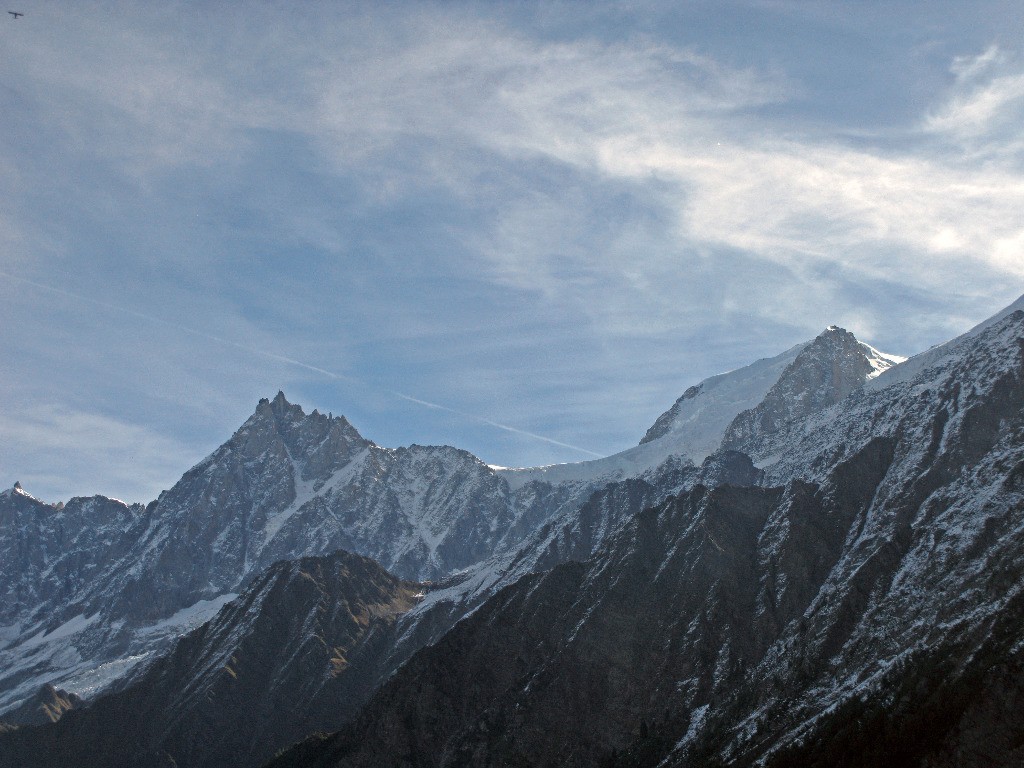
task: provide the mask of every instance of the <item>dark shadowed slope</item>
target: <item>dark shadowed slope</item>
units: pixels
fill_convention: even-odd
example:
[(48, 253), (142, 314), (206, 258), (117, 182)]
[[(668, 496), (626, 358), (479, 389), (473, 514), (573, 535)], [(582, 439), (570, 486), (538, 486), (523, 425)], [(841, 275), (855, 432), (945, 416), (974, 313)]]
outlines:
[[(770, 471), (792, 477), (777, 488), (697, 487), (635, 518), (584, 564), (570, 564), (525, 579), (498, 594), (431, 648), (419, 652), (373, 699), (355, 722), (330, 739), (309, 741), (282, 756), (274, 766), (641, 765), (751, 765), (762, 758), (791, 766), (856, 741), (856, 727), (881, 723), (881, 737), (928, 732), (931, 741), (906, 754), (907, 764), (926, 766), (1012, 764), (1019, 759), (1019, 721), (1010, 714), (1021, 695), (1019, 668), (1024, 559), (1024, 312), (1017, 311), (951, 347), (907, 378), (854, 394), (835, 407), (791, 424), (773, 446), (759, 439), (758, 450), (772, 450)], [(932, 720), (914, 723), (915, 712)]]
[(315, 730), (340, 726), (377, 686), (376, 662), (398, 615), (413, 607), (421, 586), (395, 578), (369, 559), (340, 552), (332, 555), (278, 563), (210, 621), (183, 639), (170, 655), (156, 662), (132, 688), (103, 698), (87, 709), (72, 712), (53, 725), (22, 729), (0, 737), (0, 766), (147, 766), (151, 765), (232, 766), (260, 764), (282, 747)]

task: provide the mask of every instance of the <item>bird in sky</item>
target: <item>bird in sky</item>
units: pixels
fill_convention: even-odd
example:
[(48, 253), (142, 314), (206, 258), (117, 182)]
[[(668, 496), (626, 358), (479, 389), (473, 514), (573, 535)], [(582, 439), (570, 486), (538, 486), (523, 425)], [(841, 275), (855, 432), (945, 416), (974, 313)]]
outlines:
[(20, 17), (24, 15), (24, 13), (11, 11), (8, 11), (9, 14), (13, 16), (14, 19), (18, 19)]

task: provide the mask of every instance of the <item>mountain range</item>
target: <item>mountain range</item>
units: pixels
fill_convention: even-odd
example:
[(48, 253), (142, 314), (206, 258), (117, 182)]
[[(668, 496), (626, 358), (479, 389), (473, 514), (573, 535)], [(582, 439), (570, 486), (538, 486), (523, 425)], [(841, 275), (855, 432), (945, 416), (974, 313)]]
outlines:
[(1024, 700), (1021, 652), (1024, 514), (1024, 298), (966, 334), (908, 360), (879, 352), (836, 326), (786, 352), (692, 386), (653, 424), (637, 447), (595, 462), (526, 469), (494, 468), (452, 447), (383, 448), (362, 437), (343, 417), (305, 412), (282, 395), (262, 402), (232, 438), (151, 504), (130, 506), (102, 496), (46, 505), (17, 485), (0, 496), (0, 719), (0, 765), (261, 765), (299, 739), (323, 731), (277, 756), (274, 765), (975, 765), (1024, 763), (1024, 729), (1014, 707)]

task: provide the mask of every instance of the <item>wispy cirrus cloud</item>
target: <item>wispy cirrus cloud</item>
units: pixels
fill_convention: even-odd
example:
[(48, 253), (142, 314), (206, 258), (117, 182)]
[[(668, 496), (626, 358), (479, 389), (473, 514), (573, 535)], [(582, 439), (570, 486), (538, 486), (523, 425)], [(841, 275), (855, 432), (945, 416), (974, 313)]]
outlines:
[(992, 43), (981, 54), (960, 55), (954, 57), (950, 65), (949, 70), (956, 78), (959, 83), (968, 83), (987, 73), (994, 67), (1005, 62), (1007, 57), (1005, 53), (998, 44)]
[(925, 126), (930, 131), (948, 133), (961, 138), (975, 137), (989, 132), (1019, 115), (1020, 104), (1024, 98), (1024, 73), (996, 77), (955, 96), (936, 113), (929, 116)]
[[(678, 213), (680, 243), (741, 248), (775, 262), (785, 253), (846, 260), (848, 249), (872, 243), (914, 251), (905, 269), (924, 280), (938, 272), (911, 267), (930, 257), (941, 270), (949, 253), (1018, 275), (1012, 248), (1021, 232), (1012, 213), (1022, 199), (1018, 174), (999, 167), (965, 169), (955, 157), (867, 147), (773, 132), (757, 115), (758, 107), (787, 100), (792, 84), (761, 72), (727, 67), (709, 56), (649, 40), (546, 42), (531, 41), (492, 22), (473, 20), (452, 28), (446, 15), (428, 11), (378, 25), (366, 20), (352, 34), (320, 35), (304, 43), (292, 33), (277, 47), (260, 35), (249, 56), (292, 46), (278, 75), (290, 98), (269, 98), (240, 77), (244, 60), (221, 71), (217, 50), (201, 44), (197, 55), (137, 31), (123, 46), (102, 45), (94, 69), (131, 59), (133, 76), (121, 84), (92, 76), (88, 65), (65, 81), (66, 71), (43, 70), (61, 86), (126, 128), (106, 144), (133, 148), (123, 162), (215, 163), (244, 151), (252, 130), (290, 131), (301, 135), (372, 195), (406, 197), (439, 185), (474, 200), (489, 194), (503, 209), (486, 211), (495, 279), (506, 282), (514, 272), (530, 274), (535, 287), (542, 276), (549, 294), (559, 275), (572, 280), (600, 266), (600, 255), (583, 242), (586, 261), (562, 250), (527, 244), (504, 207), (547, 219), (532, 230), (538, 238), (558, 227), (582, 229), (590, 224), (595, 211), (558, 205), (558, 194), (530, 188), (531, 179), (486, 180), (483, 168), (539, 159), (599, 178), (651, 181), (650, 206)], [(958, 80), (942, 106), (925, 118), (926, 131), (974, 137), (1016, 116), (1014, 106), (1024, 95), (1024, 74), (994, 74), (1006, 67), (1006, 53), (995, 45), (975, 57), (958, 57), (950, 66)], [(308, 233), (317, 229), (296, 209), (288, 226)], [(327, 228), (319, 242), (343, 241)], [(229, 43), (226, 49), (245, 58), (248, 53)], [(642, 276), (635, 266), (615, 273)], [(856, 260), (873, 269), (871, 256)]]
[(167, 486), (167, 479), (180, 475), (183, 469), (200, 458), (194, 446), (171, 439), (157, 431), (94, 412), (74, 410), (60, 403), (38, 402), (16, 411), (6, 409), (0, 415), (0, 431), (4, 436), (0, 449), (0, 466), (22, 468), (23, 474), (6, 480), (21, 482), (26, 490), (42, 497), (44, 501), (53, 502), (67, 499), (48, 496), (57, 488), (75, 488), (78, 495), (104, 494), (121, 498), (127, 502), (145, 502), (155, 498), (154, 490)]
[[(771, 40), (686, 9), (691, 35), (634, 20), (619, 5), (600, 8), (615, 24), (473, 3), (361, 7), (339, 4), (235, 6), (172, 2), (159, 8), (100, 2), (40, 7), (0, 52), (6, 71), (0, 149), (0, 192), (10, 203), (0, 214), (1, 270), (157, 319), (131, 324), (85, 307), (43, 296), (6, 301), (4, 349), (22, 354), (18, 402), (31, 404), (31, 381), (44, 382), (39, 400), (110, 418), (134, 390), (139, 419), (173, 403), (174, 417), (152, 415), (151, 431), (182, 442), (190, 431), (207, 448), (230, 432), (259, 397), (284, 386), (294, 399), (367, 417), (369, 438), (458, 442), (501, 465), (578, 458), (528, 435), (481, 430), (479, 418), (569, 445), (604, 451), (625, 447), (693, 380), (780, 350), (836, 321), (896, 352), (913, 352), (976, 321), (1024, 277), (1020, 116), (1023, 67), (1007, 43), (961, 46), (934, 65), (937, 87), (912, 117), (854, 132), (832, 113), (835, 83), (817, 83), (821, 61), (798, 61), (799, 44), (823, 34), (847, 62), (863, 55), (842, 16), (790, 3), (732, 3), (732, 18), (783, 11), (792, 39)], [(367, 394), (374, 389), (410, 392), (410, 408), (400, 412)], [(913, 55), (898, 35), (874, 42), (895, 62)], [(339, 391), (314, 368), (351, 375), (365, 391)], [(416, 400), (448, 407), (443, 438), (427, 433), (443, 422)], [(303, 369), (244, 351), (255, 348), (311, 366)], [(207, 337), (174, 338), (173, 324), (201, 330)], [(63, 343), (69, 371), (52, 380)], [(676, 8), (654, 8), (671, 23)], [(745, 55), (754, 43), (771, 55)]]
[[(1024, 198), (1021, 176), (1014, 167), (965, 165), (964, 156), (935, 151), (923, 141), (919, 147), (855, 146), (819, 135), (800, 136), (760, 119), (757, 108), (787, 99), (789, 85), (754, 72), (729, 69), (690, 51), (672, 51), (663, 46), (527, 45), (489, 27), (438, 46), (435, 36), (379, 68), (368, 64), (362, 75), (331, 84), (324, 123), (344, 136), (361, 136), (389, 147), (411, 134), (432, 139), (456, 134), (469, 146), (510, 158), (544, 158), (584, 174), (650, 184), (648, 200), (655, 210), (676, 212), (674, 238), (685, 249), (711, 245), (741, 249), (771, 262), (830, 261), (900, 282), (914, 280), (932, 288), (969, 264), (1014, 278), (1022, 276), (1022, 263), (1013, 250), (1024, 229), (1017, 213)], [(583, 205), (564, 205), (561, 195), (535, 191), (518, 197), (492, 219), (488, 244), (474, 243), (493, 265), (495, 279), (556, 295), (559, 282), (589, 282), (595, 273), (642, 278), (646, 266), (659, 261), (659, 254), (644, 254), (643, 264), (615, 269), (627, 255), (606, 249), (556, 247), (566, 235), (592, 225), (594, 212)], [(967, 134), (1015, 117), (1014, 104), (1024, 93), (1024, 74), (990, 75), (1006, 58), (997, 46), (975, 57), (960, 57), (950, 66), (958, 78), (940, 108), (925, 118), (926, 131)], [(475, 171), (443, 163), (431, 167), (441, 176), (456, 169), (460, 186)], [(442, 98), (439, 85), (458, 84)], [(367, 98), (366, 93), (387, 94), (387, 99)], [(458, 73), (471, 71), (475, 77), (459, 80)], [(663, 253), (662, 258), (678, 259), (678, 252)]]
[(1024, 147), (1019, 126), (1024, 115), (1024, 64), (1018, 52), (1009, 52), (994, 43), (978, 55), (957, 56), (949, 67), (956, 80), (946, 97), (923, 119), (926, 132), (959, 144), (967, 159), (973, 162), (1016, 161), (1018, 169)]

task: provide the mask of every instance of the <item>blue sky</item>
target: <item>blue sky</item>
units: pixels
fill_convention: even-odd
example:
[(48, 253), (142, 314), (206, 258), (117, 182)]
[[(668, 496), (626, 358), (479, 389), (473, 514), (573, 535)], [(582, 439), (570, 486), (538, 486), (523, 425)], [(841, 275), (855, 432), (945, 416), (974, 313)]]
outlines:
[(258, 399), (283, 389), (293, 402), (346, 415), (364, 435), (385, 446), (454, 443), (497, 465), (527, 465), (579, 460), (627, 448), (693, 382), (787, 348), (835, 322), (885, 351), (909, 355), (957, 334), (1024, 294), (1024, 6), (1018, 2), (362, 3), (136, 3), (28, 0), (0, 24), (0, 391), (0, 477), (50, 501), (95, 492), (146, 502), (219, 444), (252, 412)]

